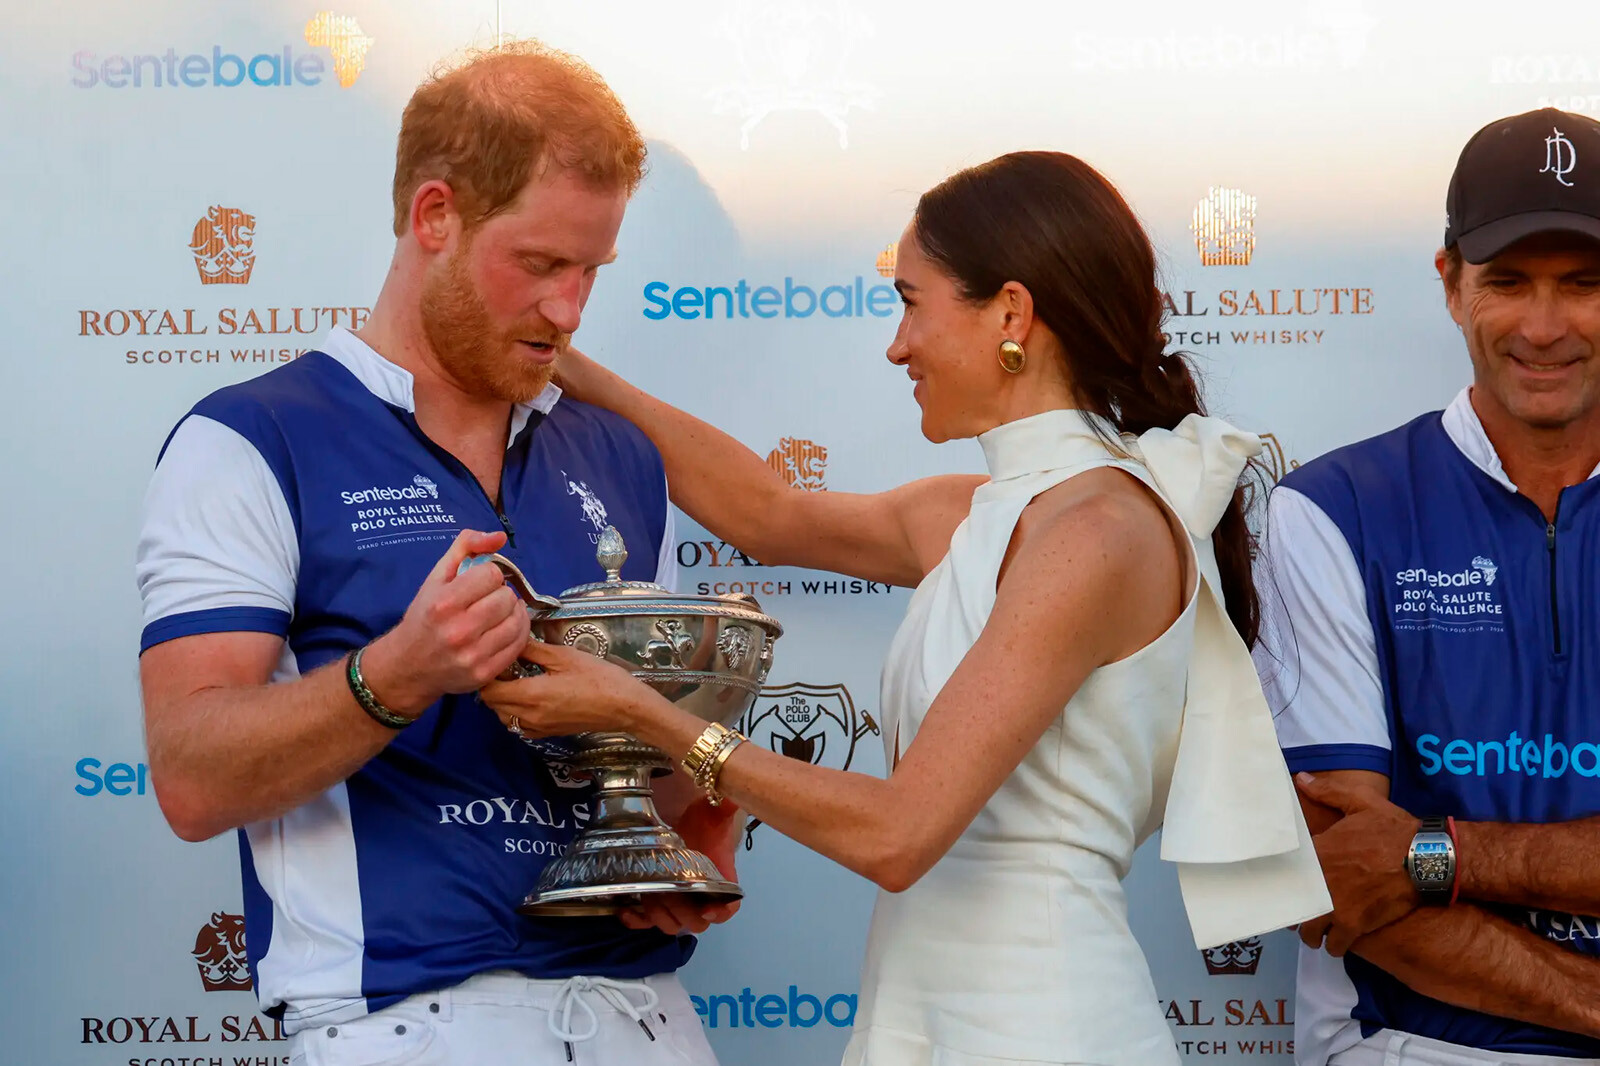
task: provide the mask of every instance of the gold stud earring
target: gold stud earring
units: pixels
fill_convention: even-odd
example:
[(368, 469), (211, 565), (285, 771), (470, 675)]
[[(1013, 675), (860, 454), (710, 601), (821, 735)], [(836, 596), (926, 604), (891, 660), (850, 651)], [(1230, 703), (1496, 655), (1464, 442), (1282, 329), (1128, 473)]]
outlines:
[(1001, 366), (1008, 374), (1016, 375), (1023, 370), (1026, 360), (1026, 354), (1021, 344), (1011, 339), (1006, 339), (1000, 343), (998, 350), (998, 359)]

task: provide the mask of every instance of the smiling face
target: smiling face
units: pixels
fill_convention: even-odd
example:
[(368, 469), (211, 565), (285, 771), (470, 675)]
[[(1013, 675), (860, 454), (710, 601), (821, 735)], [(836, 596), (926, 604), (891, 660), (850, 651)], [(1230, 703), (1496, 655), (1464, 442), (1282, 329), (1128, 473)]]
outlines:
[(887, 356), (893, 364), (905, 367), (914, 384), (913, 395), (922, 409), (921, 432), (934, 443), (978, 435), (996, 425), (995, 400), (1005, 374), (997, 360), (997, 345), (1004, 336), (1006, 313), (1000, 298), (976, 304), (963, 298), (955, 282), (920, 251), (912, 227), (907, 228), (900, 240), (894, 284), (902, 299), (903, 314)]
[(1600, 244), (1570, 235), (1546, 234), (1522, 240), (1484, 264), (1463, 263), (1458, 283), (1446, 292), (1452, 315), (1464, 333), (1474, 369), (1474, 404), (1489, 418), (1504, 416), (1535, 429), (1553, 430), (1600, 419)]
[(554, 360), (577, 328), (599, 267), (612, 261), (627, 199), (626, 190), (597, 187), (572, 170), (553, 166), (530, 182), (510, 206), (462, 233), (452, 253), (434, 260), (422, 285), (420, 308), (424, 333), (441, 369), (467, 393), (517, 403), (531, 401), (551, 382)]

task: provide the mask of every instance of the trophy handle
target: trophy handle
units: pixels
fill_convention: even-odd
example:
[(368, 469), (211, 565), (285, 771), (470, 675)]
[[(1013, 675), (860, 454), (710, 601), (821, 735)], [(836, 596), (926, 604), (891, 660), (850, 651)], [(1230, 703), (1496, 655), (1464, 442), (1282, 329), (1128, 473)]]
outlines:
[[(530, 624), (548, 611), (559, 608), (561, 604), (559, 600), (536, 592), (523, 572), (511, 560), (498, 553), (471, 556), (464, 560), (458, 569), (458, 576), (477, 566), (491, 563), (500, 570), (506, 582), (524, 602), (529, 616)], [(502, 681), (536, 676), (544, 672), (541, 667), (518, 658), (500, 677)]]
[(528, 579), (512, 561), (498, 553), (470, 556), (458, 567), (458, 576), (479, 565), (492, 564), (500, 569), (506, 581), (527, 605), (532, 614), (559, 608), (561, 604), (558, 599), (543, 595), (534, 590)]

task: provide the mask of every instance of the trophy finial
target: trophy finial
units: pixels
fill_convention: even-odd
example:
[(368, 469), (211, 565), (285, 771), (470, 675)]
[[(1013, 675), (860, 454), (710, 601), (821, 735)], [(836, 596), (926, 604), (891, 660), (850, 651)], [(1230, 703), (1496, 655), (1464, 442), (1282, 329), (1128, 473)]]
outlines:
[(596, 557), (599, 564), (605, 571), (607, 582), (619, 582), (621, 570), (628, 556), (624, 541), (619, 531), (613, 526), (608, 525), (601, 533), (598, 540)]

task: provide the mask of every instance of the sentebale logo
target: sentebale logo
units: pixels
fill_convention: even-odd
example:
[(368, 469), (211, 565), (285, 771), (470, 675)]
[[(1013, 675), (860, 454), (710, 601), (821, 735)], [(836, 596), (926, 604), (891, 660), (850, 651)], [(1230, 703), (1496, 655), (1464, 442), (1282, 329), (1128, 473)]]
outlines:
[[(827, 318), (892, 317), (900, 299), (891, 285), (881, 283), (869, 284), (867, 276), (859, 275), (822, 287), (796, 283), (794, 276), (783, 277), (783, 284), (753, 284), (745, 277), (730, 285), (675, 286), (665, 281), (652, 281), (643, 286), (644, 317), (654, 321), (668, 319), (765, 318), (806, 319), (818, 314)], [(890, 245), (877, 255), (873, 268), (880, 277), (893, 277), (897, 259), (897, 245)]]
[[(173, 46), (160, 53), (100, 55), (85, 49), (73, 54), (74, 86), (80, 88), (212, 88), (321, 86), (328, 67), (321, 53), (297, 48), (293, 43), (246, 56), (216, 44), (207, 50), (182, 54)], [(326, 48), (332, 55), (335, 74), (342, 88), (353, 86), (365, 68), (374, 39), (363, 33), (355, 17), (323, 10), (315, 14), (304, 26), (303, 39), (313, 49)]]
[(1514, 730), (1503, 738), (1472, 740), (1459, 738), (1447, 739), (1429, 732), (1416, 737), (1415, 748), (1421, 773), (1429, 778), (1442, 772), (1457, 776), (1496, 777), (1508, 774), (1553, 779), (1565, 777), (1570, 772), (1582, 777), (1600, 777), (1600, 745), (1585, 740), (1570, 744), (1549, 733), (1524, 737)]

